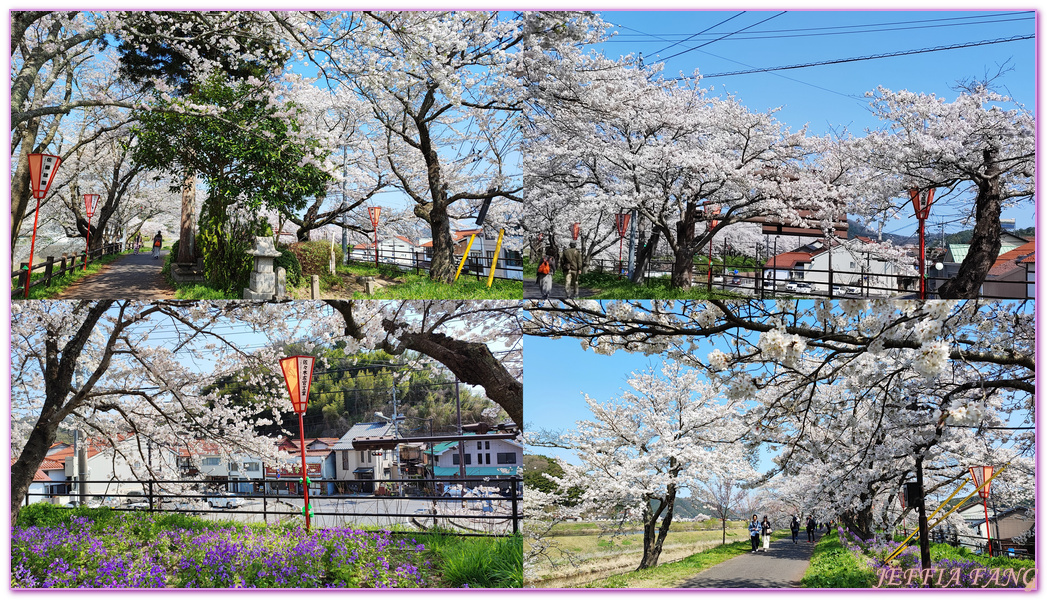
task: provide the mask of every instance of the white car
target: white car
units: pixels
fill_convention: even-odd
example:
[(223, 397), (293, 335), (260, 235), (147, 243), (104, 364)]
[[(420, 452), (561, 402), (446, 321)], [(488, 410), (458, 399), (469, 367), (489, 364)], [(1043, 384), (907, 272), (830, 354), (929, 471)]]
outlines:
[(469, 488), (465, 488), (463, 493), (463, 486), (459, 485), (452, 485), (446, 487), (442, 495), (445, 497), (455, 497), (472, 496), (472, 490)]
[(810, 284), (802, 283), (796, 283), (793, 291), (800, 293), (806, 293), (808, 294), (813, 292), (813, 288)]
[(208, 505), (212, 508), (238, 508), (244, 505), (242, 498), (233, 495), (226, 492), (216, 492), (218, 493), (209, 494), (207, 499)]

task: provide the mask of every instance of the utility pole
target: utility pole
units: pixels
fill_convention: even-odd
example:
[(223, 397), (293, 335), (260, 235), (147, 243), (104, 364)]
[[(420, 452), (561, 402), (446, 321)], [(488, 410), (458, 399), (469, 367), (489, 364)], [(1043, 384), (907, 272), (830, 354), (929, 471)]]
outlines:
[[(394, 439), (399, 440), (398, 427), (398, 409), (396, 389), (396, 383), (394, 378), (392, 390), (393, 402), (393, 415), (392, 417), (394, 433)], [(399, 442), (394, 447), (394, 453), (393, 457), (395, 477), (397, 479), (401, 479), (399, 452)], [(397, 486), (398, 488), (401, 482), (397, 482)]]
[(348, 262), (347, 236), (346, 223), (347, 216), (345, 212), (346, 206), (346, 197), (345, 188), (347, 175), (346, 162), (346, 153), (344, 145), (343, 147), (343, 177), (341, 185), (342, 233), (342, 241), (343, 265)]
[(922, 569), (930, 569), (931, 566), (928, 525), (926, 512), (923, 475), (923, 454), (916, 456), (916, 482), (919, 489), (919, 496), (917, 500), (916, 507), (918, 512), (919, 526), (919, 538), (921, 562)]
[[(461, 416), (459, 381), (456, 376), (455, 381), (456, 404), (457, 414), (457, 433), (460, 437), (463, 434)], [(458, 445), (458, 452), (460, 472), (460, 476), (463, 480), (463, 493), (464, 491), (464, 479), (466, 476), (463, 442), (459, 440)]]

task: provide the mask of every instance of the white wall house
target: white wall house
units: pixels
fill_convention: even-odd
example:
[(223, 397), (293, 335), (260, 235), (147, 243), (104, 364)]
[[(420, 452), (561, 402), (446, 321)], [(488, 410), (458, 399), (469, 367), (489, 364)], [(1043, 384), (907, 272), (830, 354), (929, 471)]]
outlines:
[[(179, 475), (173, 467), (176, 463), (176, 454), (169, 449), (141, 440), (136, 440), (132, 434), (117, 440), (115, 449), (106, 442), (97, 440), (88, 440), (86, 444), (87, 474), (86, 495), (91, 496), (104, 496), (112, 494), (125, 494), (131, 491), (147, 492), (145, 485), (137, 482), (149, 478), (150, 467), (156, 479), (175, 478)], [(76, 456), (72, 444), (57, 444), (48, 450), (47, 459), (63, 463), (65, 479), (70, 482), (69, 493), (75, 493), (78, 468)], [(142, 456), (139, 447), (139, 441), (146, 450), (146, 456)], [(59, 503), (66, 503), (67, 499), (59, 499)], [(151, 459), (151, 465), (144, 464)]]
[(386, 422), (370, 422), (353, 425), (333, 446), (335, 465), (336, 479), (358, 481), (363, 482), (357, 485), (342, 483), (335, 486), (340, 493), (369, 493), (375, 490), (371, 480), (390, 478), (393, 466), (393, 451), (355, 450), (352, 445), (354, 439), (366, 437), (384, 437), (393, 435), (393, 426)]
[[(520, 474), (523, 461), (523, 445), (515, 440), (496, 440), (461, 441), (465, 464), (466, 476), (495, 477), (508, 477)], [(432, 451), (435, 457), (434, 473), (436, 477), (457, 477), (460, 473), (458, 442), (446, 442), (435, 445)]]

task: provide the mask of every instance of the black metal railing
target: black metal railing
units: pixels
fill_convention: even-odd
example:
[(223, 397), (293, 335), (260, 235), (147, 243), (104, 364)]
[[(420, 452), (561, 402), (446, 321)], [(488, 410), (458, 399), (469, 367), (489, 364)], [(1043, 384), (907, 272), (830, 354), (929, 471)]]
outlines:
[[(462, 478), (314, 480), (310, 477), (311, 518), (315, 527), (346, 526), (390, 526), (415, 531), (438, 527), (454, 530), (462, 535), (497, 536), (519, 534), (523, 516), (521, 512), (522, 477), (499, 479), (469, 476)], [(304, 515), (299, 477), (260, 480), (237, 479), (213, 480), (188, 479), (174, 480), (113, 480), (53, 481), (52, 485), (61, 485), (67, 493), (28, 492), (25, 499), (26, 506), (32, 503), (31, 497), (50, 503), (71, 507), (81, 503), (89, 507), (102, 506), (118, 511), (168, 512), (212, 516), (248, 522), (277, 522)], [(100, 493), (93, 486), (105, 486)], [(352, 489), (362, 490), (358, 492), (338, 492)], [(82, 495), (79, 490), (81, 485), (87, 487)], [(176, 492), (175, 486), (186, 488)]]
[[(762, 299), (780, 297), (875, 298), (919, 298), (919, 276), (880, 273), (870, 268), (844, 269), (792, 269), (714, 264), (711, 269), (706, 265), (695, 264), (692, 273), (692, 287), (699, 289), (704, 287), (710, 291), (756, 296)], [(1027, 279), (1018, 280), (987, 279), (983, 284), (978, 297), (985, 299), (1033, 300), (1035, 283), (1030, 277), (1033, 271), (1026, 270)], [(646, 286), (652, 279), (671, 276), (673, 262), (668, 260), (651, 260), (646, 263), (641, 279)], [(592, 271), (617, 274), (628, 278), (628, 266), (611, 259), (591, 259), (588, 268)], [(927, 300), (938, 298), (936, 290), (952, 277), (928, 275), (925, 283)]]
[[(432, 260), (425, 252), (409, 251), (398, 251), (379, 248), (377, 264), (396, 267), (404, 271), (412, 271), (418, 274), (428, 271)], [(507, 257), (503, 255), (498, 257), (494, 278), (521, 281), (523, 276), (523, 265), (522, 256)], [(460, 276), (475, 276), (479, 281), (488, 277), (494, 257), (477, 255), (471, 251)], [(375, 252), (373, 247), (366, 249), (350, 249), (346, 259), (347, 263), (375, 265)], [(462, 254), (455, 254), (456, 269), (462, 258)]]

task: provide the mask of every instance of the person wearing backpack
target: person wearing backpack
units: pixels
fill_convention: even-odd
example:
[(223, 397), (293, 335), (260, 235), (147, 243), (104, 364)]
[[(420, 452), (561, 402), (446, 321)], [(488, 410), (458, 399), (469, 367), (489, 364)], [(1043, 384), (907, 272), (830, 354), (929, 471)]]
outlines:
[(159, 230), (153, 239), (153, 259), (160, 259), (160, 252), (162, 247), (163, 241), (162, 233)]
[(537, 269), (537, 277), (536, 281), (542, 294), (542, 300), (548, 299), (548, 298), (552, 288), (552, 277), (551, 273), (552, 269), (548, 256), (543, 256), (542, 260)]

